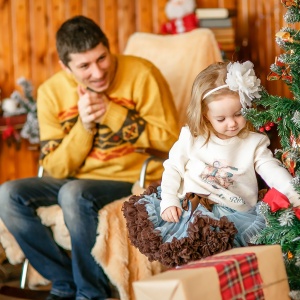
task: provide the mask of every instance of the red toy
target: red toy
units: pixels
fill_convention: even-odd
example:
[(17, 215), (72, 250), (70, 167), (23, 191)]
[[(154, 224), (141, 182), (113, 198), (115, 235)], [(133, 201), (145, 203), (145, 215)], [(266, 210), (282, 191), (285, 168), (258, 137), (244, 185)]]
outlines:
[(169, 0), (166, 5), (165, 10), (166, 15), (169, 21), (163, 24), (161, 30), (161, 34), (178, 34), (190, 31), (198, 27), (198, 21), (196, 17), (195, 12), (196, 5), (194, 0)]

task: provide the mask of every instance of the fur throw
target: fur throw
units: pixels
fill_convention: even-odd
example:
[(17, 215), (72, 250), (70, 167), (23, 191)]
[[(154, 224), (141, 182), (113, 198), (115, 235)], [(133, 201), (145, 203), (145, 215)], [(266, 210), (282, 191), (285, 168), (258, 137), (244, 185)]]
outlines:
[(98, 235), (95, 246), (92, 251), (92, 253), (97, 261), (103, 268), (113, 284), (117, 287), (122, 300), (135, 300), (132, 284), (132, 282), (140, 280), (162, 272), (162, 265), (157, 262), (149, 262), (148, 258), (139, 252), (130, 242), (126, 225), (126, 221), (121, 211), (124, 201), (128, 201), (129, 196), (109, 204), (100, 210), (99, 217)]

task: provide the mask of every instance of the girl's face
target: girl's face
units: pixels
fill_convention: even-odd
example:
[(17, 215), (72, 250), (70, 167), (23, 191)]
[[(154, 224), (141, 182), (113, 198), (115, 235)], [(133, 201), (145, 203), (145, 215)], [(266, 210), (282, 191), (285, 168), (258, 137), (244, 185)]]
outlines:
[(242, 106), (239, 99), (239, 95), (234, 95), (230, 94), (232, 95), (228, 95), (217, 97), (207, 103), (207, 112), (206, 117), (214, 129), (217, 136), (221, 139), (228, 139), (237, 135), (246, 125), (246, 119), (242, 116), (241, 111)]

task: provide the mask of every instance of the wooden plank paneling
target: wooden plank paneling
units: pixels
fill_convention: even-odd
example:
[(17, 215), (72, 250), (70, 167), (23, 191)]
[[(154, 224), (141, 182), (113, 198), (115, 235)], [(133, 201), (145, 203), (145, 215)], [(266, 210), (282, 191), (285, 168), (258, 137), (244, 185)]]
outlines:
[(30, 80), (35, 83), (34, 88), (50, 77), (51, 73), (48, 67), (50, 63), (48, 52), (49, 37), (47, 33), (47, 0), (41, 0), (39, 1), (31, 1), (29, 11), (30, 20), (34, 20), (34, 22), (30, 22), (30, 32), (31, 66), (31, 73)]
[(65, 17), (66, 19), (83, 13), (82, 5), (82, 0), (65, 0)]
[(249, 58), (249, 38), (250, 40), (249, 33), (249, 17), (248, 0), (239, 0), (237, 5), (236, 30), (236, 44), (238, 45), (239, 49), (239, 58), (243, 57), (248, 58)]
[(236, 9), (237, 5), (237, 0), (218, 0), (217, 8), (218, 7), (225, 7), (231, 9)]
[[(38, 156), (39, 154), (37, 150), (33, 151), (34, 150), (29, 150), (30, 144), (26, 141), (23, 140), (20, 146), (21, 146), (20, 150), (16, 151), (15, 152), (14, 157), (14, 161), (15, 171), (18, 178), (24, 177), (24, 174), (29, 174), (26, 176), (35, 176), (37, 175), (38, 167)], [(19, 163), (23, 161), (27, 163)]]
[(119, 51), (119, 41), (118, 34), (119, 30), (118, 17), (118, 0), (103, 0), (102, 2), (101, 0), (100, 14), (100, 18), (99, 22), (98, 22), (107, 35), (108, 39), (109, 37), (111, 51), (114, 52), (118, 53)]
[[(16, 86), (15, 80), (20, 76), (29, 76), (35, 87), (56, 71), (60, 69), (55, 47), (55, 32), (66, 18), (81, 13), (92, 18), (99, 23), (110, 39), (111, 48), (112, 52), (122, 52), (130, 34), (136, 31), (159, 32), (161, 24), (167, 20), (164, 11), (167, 0), (155, 0), (151, 1), (141, 0), (101, 0), (97, 1), (91, 0), (54, 0), (50, 1), (44, 0), (0, 0), (0, 20), (3, 29), (9, 24), (7, 30), (1, 30), (0, 37), (2, 46), (0, 50), (0, 62), (2, 71), (0, 75), (0, 86), (4, 86), (3, 93), (7, 97)], [(280, 28), (283, 22), (283, 15), (285, 8), (276, 0), (265, 1), (233, 0), (197, 0), (197, 6), (202, 7), (216, 7), (220, 6), (233, 7), (235, 4), (238, 8), (239, 27), (236, 33), (241, 47), (248, 44), (251, 37), (251, 54), (246, 54), (246, 59), (252, 58), (260, 69), (266, 72), (266, 67), (274, 58), (274, 54), (279, 53), (278, 47), (274, 41), (274, 32)], [(267, 56), (261, 54), (260, 49), (267, 50)], [(247, 29), (251, 27), (251, 34)]]
[(29, 23), (30, 25), (29, 14), (29, 4), (27, 0), (11, 0), (12, 26), (13, 45), (14, 49), (13, 54), (14, 76), (14, 82), (16, 82), (18, 78), (22, 77), (31, 78), (31, 61), (30, 34)]
[(237, 30), (240, 43), (242, 39), (247, 39), (247, 44), (240, 56), (241, 59), (249, 59), (254, 63), (256, 71), (265, 87), (269, 93), (289, 97), (291, 96), (287, 86), (281, 81), (267, 81), (267, 75), (269, 74), (271, 64), (275, 61), (275, 57), (279, 55), (282, 51), (276, 43), (275, 40), (275, 34), (284, 26), (286, 26), (283, 17), (286, 10), (278, 0), (263, 1), (255, 0), (242, 0), (242, 5), (238, 5), (238, 23)]
[(0, 46), (1, 44), (0, 51), (0, 81), (1, 97), (7, 97), (11, 92), (15, 86), (14, 81), (14, 73), (13, 58), (13, 54), (15, 50), (13, 46), (12, 35), (12, 31), (11, 8), (10, 1), (0, 0), (0, 28), (2, 28), (0, 31)]
[(205, 8), (209, 8), (218, 7), (218, 0), (196, 0), (197, 7)]
[(60, 68), (58, 61), (58, 56), (56, 52), (55, 37), (56, 32), (63, 22), (66, 20), (65, 13), (66, 10), (64, 5), (64, 1), (58, 0), (54, 0), (50, 1), (47, 1), (48, 16), (47, 20), (48, 22), (47, 26), (48, 36), (48, 45), (49, 65), (47, 66), (50, 70), (50, 73), (53, 74), (57, 71), (61, 69)]
[(238, 1), (241, 1), (239, 0), (196, 0), (196, 3), (197, 7), (208, 8), (214, 8), (223, 7), (231, 9), (236, 9), (238, 4)]
[(29, 150), (30, 146), (28, 142), (23, 140), (21, 144), (19, 150), (14, 142), (9, 146), (6, 141), (0, 140), (0, 183), (17, 178), (27, 177), (32, 176), (36, 176), (38, 167), (38, 155), (39, 155), (37, 150)]
[(136, 31), (147, 32), (153, 32), (152, 13), (152, 2), (147, 0), (139, 0), (141, 1), (137, 1), (136, 8)]
[(99, 19), (100, 21), (100, 1), (90, 0), (85, 0), (84, 2), (83, 0), (82, 14), (89, 17), (100, 24)]
[(161, 31), (161, 24), (165, 23), (167, 20), (167, 18), (165, 14), (165, 6), (167, 2), (167, 0), (153, 0), (153, 32), (156, 33), (160, 33)]
[[(2, 89), (2, 97), (7, 97), (16, 89), (20, 89), (16, 82), (19, 77), (24, 76), (32, 82), (35, 90), (45, 80), (60, 69), (55, 44), (55, 34), (60, 25), (69, 17), (82, 14), (91, 18), (98, 23), (109, 38), (111, 51), (115, 53), (122, 52), (130, 35), (134, 32), (138, 31), (159, 33), (162, 24), (168, 20), (165, 14), (165, 6), (168, 0), (31, 0), (0, 0), (0, 57), (0, 89)], [(279, 0), (262, 1), (258, 0), (195, 0), (198, 7), (218, 7), (237, 8), (236, 29), (237, 45), (241, 50), (233, 55), (233, 59), (253, 61), (257, 72), (268, 91), (272, 94), (291, 97), (288, 87), (281, 81), (270, 82), (266, 80), (271, 64), (282, 51), (275, 42), (275, 33), (286, 24), (282, 18), (286, 10)], [(0, 146), (0, 184), (4, 180), (32, 175), (35, 173), (36, 161), (36, 154), (28, 149), (25, 141), (18, 153), (14, 147)]]
[(136, 31), (135, 28), (135, 17), (136, 19), (135, 10), (135, 1), (129, 0), (118, 0), (118, 35), (119, 47), (118, 51), (121, 52), (124, 50), (127, 41), (130, 35)]
[(18, 178), (17, 171), (15, 167), (15, 161), (16, 163), (15, 156), (16, 150), (13, 145), (9, 147), (8, 146), (5, 141), (0, 140), (0, 154), (1, 152), (0, 159), (0, 179), (1, 177), (0, 183), (11, 179)]

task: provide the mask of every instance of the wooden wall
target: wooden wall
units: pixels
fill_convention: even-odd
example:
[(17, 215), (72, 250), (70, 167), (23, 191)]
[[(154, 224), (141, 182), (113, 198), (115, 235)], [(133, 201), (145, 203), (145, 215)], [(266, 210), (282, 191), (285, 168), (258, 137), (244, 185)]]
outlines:
[[(59, 69), (58, 60), (55, 48), (55, 32), (63, 21), (72, 16), (82, 14), (92, 18), (99, 24), (109, 37), (112, 52), (122, 52), (130, 35), (137, 31), (159, 33), (161, 24), (167, 20), (163, 10), (167, 0), (0, 0), (0, 88), (2, 92), (2, 98), (9, 96), (14, 89), (19, 89), (16, 83), (17, 78), (24, 77), (31, 80), (35, 88), (42, 82)], [(282, 5), (280, 0), (261, 1), (257, 0), (197, 0), (197, 7), (225, 7), (237, 9), (236, 28), (237, 51), (233, 59), (245, 60), (249, 59), (254, 62), (256, 71), (263, 83), (271, 93), (289, 96), (289, 92), (283, 82), (267, 82), (266, 77), (269, 72), (270, 64), (274, 62), (275, 56), (279, 54), (280, 50), (275, 42), (275, 33), (284, 25), (283, 16), (285, 9)], [(37, 153), (28, 149), (28, 143), (23, 141), (20, 150), (16, 150), (14, 146), (9, 147), (0, 139), (0, 183), (10, 179), (36, 175)]]
[(241, 46), (241, 52), (240, 56), (245, 59), (249, 59), (254, 63), (257, 75), (261, 78), (262, 83), (271, 94), (290, 97), (292, 96), (286, 85), (281, 81), (267, 81), (267, 76), (270, 71), (270, 65), (275, 62), (275, 57), (279, 55), (282, 51), (275, 41), (275, 34), (282, 28), (289, 25), (283, 19), (286, 9), (282, 4), (280, 0), (270, 0), (266, 1), (254, 0), (238, 0), (238, 16), (237, 39), (237, 44)]
[(136, 31), (155, 32), (159, 32), (159, 26), (165, 19), (163, 11), (166, 0), (154, 0), (156, 1), (142, 0), (137, 1), (129, 0), (49, 0), (0, 0), (0, 46), (0, 85), (3, 95), (7, 95), (14, 89), (16, 80), (22, 76), (31, 79), (33, 83), (37, 86), (55, 72), (59, 69), (58, 60), (55, 47), (55, 34), (58, 28), (64, 20), (74, 15), (83, 14), (95, 20), (107, 34), (110, 40), (111, 50), (115, 52), (122, 52), (129, 35)]

